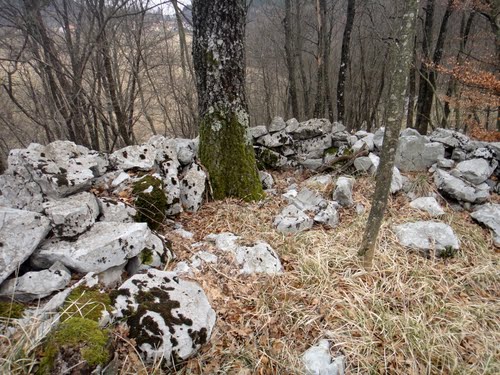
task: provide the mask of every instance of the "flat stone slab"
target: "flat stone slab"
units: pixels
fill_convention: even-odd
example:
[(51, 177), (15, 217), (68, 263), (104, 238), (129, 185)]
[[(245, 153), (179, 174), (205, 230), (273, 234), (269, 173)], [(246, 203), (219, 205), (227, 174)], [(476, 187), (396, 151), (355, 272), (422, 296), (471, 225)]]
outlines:
[(157, 251), (158, 244), (156, 236), (152, 234), (146, 223), (97, 222), (91, 229), (83, 234), (75, 241), (67, 241), (56, 239), (44, 241), (31, 257), (32, 264), (38, 268), (49, 268), (55, 261), (59, 261), (69, 268), (81, 273), (93, 272), (98, 273), (122, 264), (131, 258), (136, 256), (146, 248)]
[(289, 205), (283, 209), (281, 213), (276, 217), (273, 224), (277, 227), (277, 231), (284, 234), (291, 234), (303, 231), (312, 228), (313, 224), (314, 223), (312, 219), (294, 205)]
[(171, 365), (173, 361), (178, 362), (184, 361), (196, 353), (210, 338), (216, 319), (216, 315), (202, 289), (197, 283), (181, 279), (176, 273), (150, 269), (146, 273), (135, 275), (120, 286), (115, 292), (114, 313), (115, 318), (126, 318), (126, 323), (129, 328), (129, 336), (135, 340), (137, 348), (143, 359), (148, 364), (155, 363), (160, 360), (165, 361), (167, 366)]
[(425, 211), (433, 217), (438, 217), (444, 215), (445, 212), (434, 197), (421, 197), (416, 199), (415, 199), (410, 203), (410, 207), (420, 210)]
[(471, 213), (471, 217), (478, 222), (482, 224), (491, 229), (493, 236), (493, 242), (496, 247), (500, 247), (500, 204), (488, 203), (475, 208), (474, 212)]
[(427, 256), (432, 251), (434, 251), (436, 256), (446, 255), (459, 249), (459, 242), (455, 234), (450, 226), (444, 223), (429, 221), (420, 221), (416, 222), (398, 225), (394, 229), (400, 243), (404, 246), (418, 250)]
[(54, 233), (59, 237), (73, 237), (82, 233), (89, 229), (94, 223), (99, 213), (99, 208), (98, 203), (94, 194), (87, 192), (83, 192), (66, 198), (52, 199), (43, 204), (44, 209), (47, 216), (51, 221)]
[(49, 232), (51, 227), (49, 219), (39, 213), (2, 207), (0, 207), (0, 284), (25, 261), (30, 257), (39, 244)]
[(152, 144), (144, 144), (142, 145), (133, 145), (125, 147), (114, 152), (110, 155), (109, 159), (111, 163), (115, 168), (125, 170), (135, 169), (144, 170), (149, 170), (153, 168), (156, 158), (156, 150)]
[(486, 183), (479, 185), (474, 185), (465, 181), (460, 178), (456, 177), (449, 173), (440, 169), (437, 169), (434, 175), (434, 181), (438, 189), (454, 199), (461, 201), (473, 203), (481, 203), (485, 201), (489, 198), (489, 187)]

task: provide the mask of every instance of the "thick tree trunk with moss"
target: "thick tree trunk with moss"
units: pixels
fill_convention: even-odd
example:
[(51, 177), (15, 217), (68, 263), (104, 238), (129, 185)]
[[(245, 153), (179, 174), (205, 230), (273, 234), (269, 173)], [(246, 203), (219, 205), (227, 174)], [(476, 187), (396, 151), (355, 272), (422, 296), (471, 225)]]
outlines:
[(389, 71), (393, 72), (393, 79), (389, 98), (385, 133), (380, 163), (377, 174), (375, 191), (372, 200), (372, 206), (366, 227), (362, 245), (357, 255), (364, 256), (364, 264), (366, 268), (370, 268), (372, 264), (377, 237), (383, 218), (387, 203), (393, 171), (396, 150), (398, 145), (399, 135), (404, 115), (404, 108), (409, 70), (412, 59), (412, 50), (416, 24), (415, 22), (418, 11), (419, 0), (408, 0), (403, 11), (401, 25), (397, 38), (393, 39), (394, 43), (391, 47), (391, 59), (392, 65)]
[(262, 187), (259, 178), (251, 139), (248, 134), (249, 118), (244, 88), (245, 84), (245, 72), (244, 45), (246, 9), (244, 0), (194, 0), (192, 4), (194, 33), (193, 42), (193, 58), (197, 82), (200, 128), (200, 147), (199, 151), (201, 162), (208, 171), (214, 198), (236, 197), (248, 200), (259, 199), (262, 195)]

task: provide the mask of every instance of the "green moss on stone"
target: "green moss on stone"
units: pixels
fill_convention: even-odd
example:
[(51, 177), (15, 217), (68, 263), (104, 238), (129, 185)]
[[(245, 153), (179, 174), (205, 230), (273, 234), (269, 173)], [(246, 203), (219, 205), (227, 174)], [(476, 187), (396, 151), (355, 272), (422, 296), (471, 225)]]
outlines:
[(24, 309), (25, 311), (25, 306), (21, 304), (16, 302), (9, 301), (7, 302), (0, 302), (0, 319), (4, 318), (7, 319), (19, 319), (23, 317)]
[[(165, 213), (167, 206), (167, 199), (163, 190), (163, 184), (161, 180), (149, 175), (142, 178), (133, 184), (133, 188), (132, 192), (135, 198), (135, 205), (137, 210), (136, 221), (148, 223), (151, 229), (158, 229), (165, 219)], [(152, 190), (149, 192), (145, 191)]]
[(111, 299), (109, 295), (100, 291), (97, 287), (89, 288), (81, 286), (74, 289), (67, 298), (62, 311), (61, 322), (73, 317), (83, 317), (98, 322), (102, 316), (104, 310), (111, 312)]
[(210, 112), (201, 119), (200, 130), (200, 158), (202, 163), (208, 170), (214, 198), (221, 199), (228, 197), (235, 197), (249, 201), (258, 200), (263, 197), (263, 189), (259, 178), (252, 144), (247, 139), (247, 126), (241, 122), (245, 119), (239, 119), (238, 114), (229, 109)]
[(329, 148), (324, 151), (324, 155), (335, 155), (339, 152), (339, 148), (333, 146)]
[(256, 154), (257, 161), (257, 165), (260, 170), (269, 169), (278, 169), (279, 156), (280, 155), (275, 152), (265, 148), (261, 147), (262, 148), (259, 148)]
[[(108, 330), (100, 329), (97, 322), (88, 319), (75, 317), (71, 318), (60, 324), (58, 328), (50, 335), (44, 349), (43, 354), (38, 371), (39, 374), (50, 374), (56, 363), (56, 359), (60, 353), (64, 360), (81, 361), (85, 361), (88, 369), (94, 368), (98, 365), (104, 365), (109, 361), (110, 355), (108, 344), (110, 341), (110, 335)], [(65, 358), (64, 353), (65, 353), (72, 358)]]
[(142, 264), (149, 265), (153, 262), (153, 252), (151, 249), (145, 248), (140, 254), (139, 256)]

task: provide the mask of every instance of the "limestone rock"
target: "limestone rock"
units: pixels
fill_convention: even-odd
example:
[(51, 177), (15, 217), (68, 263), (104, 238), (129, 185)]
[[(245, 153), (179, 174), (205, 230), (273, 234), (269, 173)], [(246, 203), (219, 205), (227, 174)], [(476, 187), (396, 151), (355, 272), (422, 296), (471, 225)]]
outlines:
[(318, 190), (322, 190), (322, 191), (328, 188), (329, 186), (333, 184), (333, 180), (331, 175), (317, 175), (312, 177), (311, 177), (304, 182), (304, 185), (308, 188)]
[(349, 177), (339, 177), (336, 182), (336, 187), (333, 193), (333, 200), (338, 202), (341, 206), (348, 207), (354, 204), (352, 195), (352, 191), (355, 180)]
[(275, 148), (283, 146), (292, 144), (292, 140), (288, 134), (284, 131), (278, 131), (280, 132), (266, 134), (257, 139), (256, 143), (269, 148)]
[(180, 183), (181, 187), (180, 193), (182, 206), (186, 212), (195, 212), (199, 210), (203, 201), (203, 195), (205, 191), (206, 174), (200, 166), (194, 163), (188, 168)]
[(385, 127), (382, 127), (378, 129), (374, 134), (373, 142), (375, 147), (379, 150), (381, 150), (382, 149), (383, 141), (385, 133)]
[[(297, 162), (304, 168), (307, 169), (312, 170), (316, 170), (320, 168), (323, 164), (323, 159), (298, 158)], [(295, 165), (291, 165), (292, 167)]]
[(282, 117), (277, 116), (275, 117), (274, 117), (271, 123), (268, 128), (269, 132), (272, 133), (281, 131), (285, 129), (286, 128), (286, 124)]
[(321, 209), (322, 205), (325, 201), (323, 197), (318, 193), (307, 188), (302, 188), (298, 194), (292, 197), (286, 197), (289, 203), (294, 205), (300, 210), (305, 212), (309, 211), (313, 212), (317, 212)]
[(97, 198), (101, 214), (99, 220), (106, 222), (115, 222), (128, 223), (135, 222), (135, 217), (137, 213), (134, 207), (128, 206), (124, 203), (120, 201), (115, 200), (111, 198), (100, 197)]
[(99, 213), (99, 207), (96, 198), (92, 193), (85, 192), (84, 192), (64, 198), (56, 199), (51, 199), (43, 204), (44, 209), (47, 216), (51, 221), (54, 233), (59, 237), (73, 237), (82, 233), (89, 229), (94, 223)]
[(472, 203), (479, 203), (483, 202), (489, 198), (489, 186), (486, 184), (482, 184), (478, 186), (475, 186), (461, 179), (456, 177), (445, 171), (438, 169), (434, 174), (434, 181), (438, 189), (445, 193), (447, 195), (457, 200)]
[(330, 201), (326, 203), (325, 207), (321, 208), (314, 218), (314, 222), (320, 223), (325, 225), (331, 228), (337, 227), (339, 222), (339, 216), (337, 210), (337, 206), (335, 202)]
[(486, 181), (491, 175), (495, 169), (498, 163), (495, 161), (495, 166), (490, 166), (490, 163), (486, 160), (481, 158), (481, 159), (475, 158), (477, 159), (472, 159), (463, 161), (457, 164), (456, 168), (461, 174), (464, 179), (476, 185), (480, 184)]
[(410, 203), (410, 207), (420, 210), (428, 212), (432, 217), (438, 217), (444, 215), (444, 211), (434, 197), (421, 197), (416, 199), (415, 199)]
[(96, 151), (91, 150), (68, 141), (55, 141), (46, 146), (38, 144), (30, 144), (28, 148), (11, 150), (8, 160), (8, 174), (15, 174), (23, 178), (26, 183), (35, 182), (44, 194), (54, 198), (63, 197), (89, 188), (93, 180), (105, 173), (108, 165), (107, 159)]
[(331, 133), (334, 134), (345, 132), (346, 128), (342, 123), (338, 122), (334, 122), (332, 125)]
[(417, 136), (410, 136), (400, 137), (399, 144), (396, 154), (396, 166), (401, 170), (405, 172), (416, 171), (422, 171), (426, 170), (440, 159), (444, 157), (445, 150), (443, 144), (439, 143), (428, 143), (425, 137), (419, 135)]
[(291, 135), (294, 140), (305, 140), (322, 136), (331, 133), (332, 129), (332, 125), (328, 119), (311, 119), (304, 122), (299, 123), (297, 127), (293, 128), (287, 127), (287, 132)]
[(353, 144), (352, 149), (354, 153), (356, 153), (360, 151), (360, 150), (364, 148), (369, 151), (373, 151), (374, 149), (374, 134), (370, 133), (360, 139)]
[(21, 302), (27, 302), (46, 297), (55, 291), (63, 289), (67, 286), (71, 279), (71, 274), (61, 263), (57, 262), (47, 270), (29, 272), (19, 277), (7, 280), (0, 286), (0, 297), (9, 297)]
[(181, 164), (185, 166), (193, 163), (197, 153), (197, 144), (196, 140), (188, 139), (176, 138), (175, 141), (176, 149), (178, 160)]
[(94, 272), (98, 273), (122, 264), (129, 259), (137, 255), (146, 248), (156, 250), (157, 245), (153, 243), (152, 237), (156, 237), (151, 232), (146, 223), (131, 223), (97, 222), (91, 229), (83, 234), (75, 241), (65, 241), (57, 239), (52, 239), (44, 241), (31, 257), (31, 263), (38, 268), (47, 268), (58, 260), (67, 267), (81, 273)]
[(285, 166), (287, 163), (287, 158), (272, 150), (264, 147), (255, 147), (255, 151), (257, 162), (259, 169), (278, 169)]
[(110, 156), (110, 162), (118, 169), (127, 170), (131, 169), (148, 170), (152, 169), (155, 163), (156, 157), (156, 150), (151, 144), (144, 144), (142, 145), (133, 145), (125, 147), (114, 152)]
[(313, 224), (313, 220), (307, 216), (304, 212), (300, 210), (294, 205), (289, 205), (283, 209), (281, 213), (276, 217), (273, 224), (277, 227), (277, 231), (284, 234), (295, 233), (306, 230), (312, 228)]
[(271, 189), (273, 189), (272, 188), (274, 184), (274, 180), (271, 174), (267, 172), (263, 171), (259, 171), (259, 177), (262, 184), (264, 190)]
[(146, 363), (151, 364), (159, 360), (165, 361), (168, 366), (175, 362), (184, 361), (196, 353), (202, 345), (209, 341), (217, 317), (204, 292), (199, 285), (194, 282), (181, 279), (176, 273), (150, 269), (144, 274), (138, 274), (129, 279), (116, 290), (114, 304), (115, 310), (113, 315), (117, 318), (125, 318), (129, 329), (129, 336), (135, 340), (139, 352)]
[(44, 197), (39, 185), (31, 179), (28, 180), (17, 174), (13, 175), (9, 174), (0, 175), (0, 206), (10, 207), (16, 209), (22, 209), (35, 212), (43, 212), (43, 205)]
[(285, 129), (286, 133), (291, 134), (295, 132), (299, 127), (300, 125), (297, 119), (293, 118), (292, 118), (286, 121), (286, 127)]
[(256, 139), (261, 137), (268, 133), (268, 131), (265, 125), (260, 125), (262, 126), (258, 126), (250, 128), (249, 127), (249, 132), (253, 139)]
[(435, 252), (436, 256), (441, 256), (451, 254), (449, 253), (459, 249), (459, 242), (451, 227), (444, 223), (428, 221), (420, 221), (412, 223), (408, 223), (396, 226), (394, 229), (400, 243), (404, 246), (418, 250), (428, 256), (431, 251)]
[(315, 345), (305, 351), (302, 356), (302, 361), (304, 365), (306, 375), (344, 375), (345, 361), (344, 356), (339, 356), (333, 359), (330, 353), (330, 343), (327, 339), (322, 339)]
[(454, 160), (442, 158), (437, 161), (437, 167), (439, 168), (446, 169), (450, 169), (454, 168), (455, 164)]
[(318, 159), (324, 156), (326, 150), (332, 147), (332, 139), (331, 134), (326, 134), (317, 137), (306, 140), (296, 141), (293, 146), (297, 154), (304, 157), (308, 159)]
[(441, 143), (448, 147), (457, 148), (462, 148), (468, 144), (470, 140), (467, 136), (462, 133), (449, 129), (438, 128), (430, 134), (431, 141)]
[(50, 223), (49, 219), (39, 213), (8, 208), (4, 207), (0, 207), (0, 284), (25, 261), (26, 261), (37, 247), (39, 243), (43, 240), (50, 230)]
[(362, 172), (372, 174), (374, 174), (376, 168), (373, 162), (372, 158), (365, 156), (367, 157), (362, 156), (364, 157), (359, 157), (354, 160), (354, 166), (358, 172)]
[(395, 166), (393, 169), (393, 174), (392, 176), (390, 190), (391, 194), (395, 194), (398, 192), (403, 189), (404, 182), (401, 174), (398, 169)]
[(489, 203), (479, 206), (477, 206), (471, 216), (473, 219), (491, 229), (493, 236), (493, 241), (496, 247), (500, 247), (500, 204)]

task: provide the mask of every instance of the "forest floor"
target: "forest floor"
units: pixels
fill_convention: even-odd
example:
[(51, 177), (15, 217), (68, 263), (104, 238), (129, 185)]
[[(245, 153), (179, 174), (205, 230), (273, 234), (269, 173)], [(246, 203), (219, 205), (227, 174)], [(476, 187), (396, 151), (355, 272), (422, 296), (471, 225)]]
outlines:
[[(203, 347), (200, 353), (174, 372), (178, 374), (302, 374), (301, 354), (323, 337), (333, 341), (332, 354), (345, 354), (348, 374), (500, 374), (500, 291), (499, 252), (493, 248), (491, 233), (473, 222), (467, 212), (456, 212), (442, 200), (446, 214), (439, 219), (452, 227), (461, 242), (461, 249), (454, 257), (446, 259), (425, 258), (400, 246), (391, 228), (400, 223), (432, 219), (425, 213), (411, 209), (404, 193), (392, 197), (379, 238), (373, 271), (368, 272), (363, 269), (357, 255), (370, 207), (370, 197), (374, 187), (374, 178), (360, 177), (355, 182), (354, 200), (367, 208), (360, 216), (353, 208), (340, 210), (340, 224), (335, 230), (317, 226), (311, 230), (294, 235), (280, 235), (272, 225), (274, 218), (286, 204), (281, 194), (289, 184), (284, 180), (292, 176), (299, 183), (307, 176), (290, 173), (274, 174), (278, 194), (260, 202), (251, 204), (234, 200), (206, 203), (197, 214), (182, 214), (179, 220), (185, 229), (195, 234), (193, 241), (171, 236), (178, 262), (191, 256), (190, 244), (201, 240), (210, 233), (232, 232), (249, 241), (266, 240), (280, 255), (285, 271), (281, 276), (234, 276), (234, 270), (218, 267), (195, 274), (192, 278), (203, 286), (217, 314), (217, 322), (210, 342)], [(414, 192), (423, 195), (435, 189), (427, 174), (412, 175)], [(141, 373), (136, 362), (123, 363), (124, 373)], [(157, 369), (149, 369), (143, 373), (162, 373)], [(331, 198), (331, 187), (322, 193)]]

